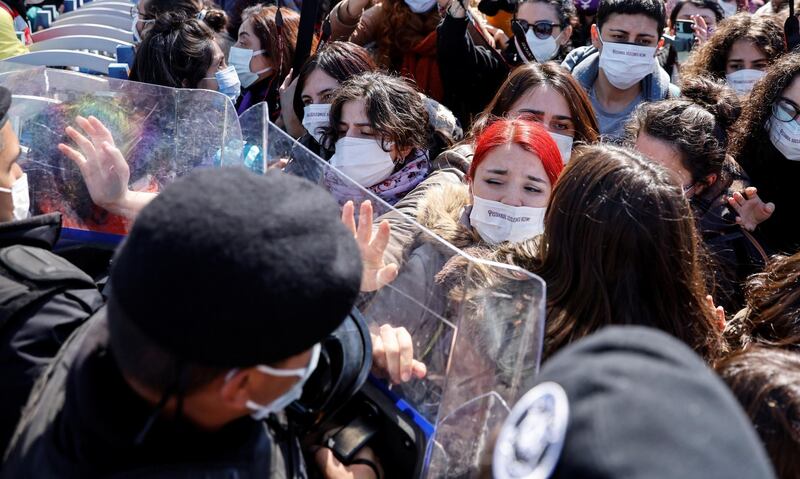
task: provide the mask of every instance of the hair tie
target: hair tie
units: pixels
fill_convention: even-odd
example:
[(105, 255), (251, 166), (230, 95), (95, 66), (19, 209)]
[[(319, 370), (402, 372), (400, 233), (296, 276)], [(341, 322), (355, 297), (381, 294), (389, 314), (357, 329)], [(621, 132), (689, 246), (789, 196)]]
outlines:
[(196, 19), (203, 21), (205, 18), (208, 11), (207, 9), (203, 9), (196, 15)]

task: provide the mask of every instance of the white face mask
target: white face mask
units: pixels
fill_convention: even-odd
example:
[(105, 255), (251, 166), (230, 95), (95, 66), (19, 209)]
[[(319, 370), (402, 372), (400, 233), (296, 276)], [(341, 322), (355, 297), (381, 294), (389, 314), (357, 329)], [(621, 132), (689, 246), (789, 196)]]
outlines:
[(746, 95), (751, 91), (756, 81), (763, 77), (765, 73), (764, 71), (749, 69), (742, 69), (727, 75), (726, 76), (726, 80), (730, 87), (734, 89), (739, 95)]
[(13, 218), (16, 220), (22, 220), (28, 218), (30, 215), (30, 201), (27, 174), (23, 173), (21, 177), (15, 180), (11, 188), (4, 188), (0, 187), (0, 192), (11, 194), (13, 207)]
[(232, 65), (230, 65), (223, 70), (215, 72), (215, 77), (207, 77), (203, 79), (216, 79), (218, 86), (218, 91), (228, 97), (233, 102), (235, 103), (241, 92), (241, 84), (235, 69)]
[[(277, 377), (290, 377), (295, 376), (301, 378), (287, 392), (266, 405), (262, 405), (250, 400), (247, 401), (246, 407), (251, 410), (251, 417), (256, 420), (261, 420), (265, 418), (270, 414), (279, 412), (284, 410), (288, 405), (297, 400), (302, 396), (304, 385), (317, 367), (321, 349), (321, 345), (317, 344), (313, 346), (309, 363), (306, 368), (292, 369), (278, 369), (263, 365), (256, 366), (260, 372)], [(228, 375), (228, 381), (238, 371), (233, 369)]]
[(573, 138), (568, 136), (555, 133), (548, 131), (549, 134), (556, 144), (560, 152), (563, 163), (566, 164), (569, 160), (571, 156), (573, 143)]
[(472, 227), (476, 230), (483, 240), (491, 244), (498, 244), (505, 241), (516, 243), (535, 237), (544, 231), (544, 219), (546, 208), (526, 207), (514, 207), (499, 202), (483, 199), (473, 194), (473, 203), (469, 218)]
[(436, 0), (404, 0), (406, 4), (412, 12), (420, 14), (425, 13), (431, 10), (436, 3)]
[[(561, 34), (555, 38), (551, 35), (544, 39), (538, 38), (533, 31), (532, 27), (526, 31), (525, 40), (534, 56), (535, 60), (540, 63), (547, 62), (556, 56), (559, 50), (559, 45), (557, 41)], [(520, 51), (520, 57), (527, 61), (524, 55)]]
[(303, 126), (306, 130), (317, 142), (321, 144), (323, 133), (321, 129), (329, 125), (329, 116), (331, 105), (329, 104), (309, 104), (304, 107), (304, 115), (302, 123)]
[(768, 121), (768, 128), (770, 140), (779, 152), (783, 154), (786, 159), (793, 161), (800, 161), (800, 125), (794, 120), (787, 122), (783, 122), (772, 117)]
[(736, 0), (729, 2), (722, 0), (717, 0), (722, 9), (724, 18), (727, 18), (736, 14), (737, 10), (737, 4)]
[(599, 68), (603, 70), (609, 82), (617, 89), (626, 90), (632, 87), (654, 71), (656, 66), (655, 54), (657, 47), (649, 47), (619, 43), (605, 42), (599, 36), (602, 47), (600, 55)]
[(242, 87), (247, 88), (257, 81), (260, 75), (273, 69), (270, 67), (254, 72), (250, 71), (250, 62), (254, 56), (265, 53), (264, 49), (255, 51), (234, 46), (230, 48), (229, 57), (229, 64), (234, 67)]
[[(330, 160), (331, 164), (357, 183), (365, 187), (376, 185), (389, 177), (395, 167), (390, 152), (384, 151), (380, 144), (375, 139), (365, 138), (343, 137), (335, 143), (335, 153)], [(391, 149), (392, 145), (386, 145)]]

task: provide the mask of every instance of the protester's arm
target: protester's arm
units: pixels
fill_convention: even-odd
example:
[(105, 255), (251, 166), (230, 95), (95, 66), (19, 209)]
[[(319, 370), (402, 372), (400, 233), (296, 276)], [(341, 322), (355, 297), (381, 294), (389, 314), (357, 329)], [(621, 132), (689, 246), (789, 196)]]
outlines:
[(471, 36), (467, 34), (467, 30), (469, 22), (464, 9), (459, 0), (452, 0), (447, 14), (442, 22), (437, 28), (437, 59), (441, 69), (453, 69), (459, 71), (469, 71), (475, 75), (482, 75), (500, 70), (506, 72), (507, 68), (499, 57), (484, 47), (475, 44)]
[(78, 116), (75, 123), (87, 134), (88, 138), (72, 127), (66, 127), (66, 135), (74, 141), (80, 151), (65, 144), (58, 144), (59, 150), (77, 165), (84, 179), (93, 202), (112, 213), (130, 218), (135, 217), (141, 209), (155, 197), (155, 193), (133, 191), (129, 189), (130, 169), (122, 154), (115, 145), (112, 135), (98, 119), (90, 115), (88, 119)]
[(371, 0), (341, 0), (331, 11), (329, 17), (331, 28), (331, 40), (336, 40), (347, 41), (358, 26), (364, 11), (370, 7)]

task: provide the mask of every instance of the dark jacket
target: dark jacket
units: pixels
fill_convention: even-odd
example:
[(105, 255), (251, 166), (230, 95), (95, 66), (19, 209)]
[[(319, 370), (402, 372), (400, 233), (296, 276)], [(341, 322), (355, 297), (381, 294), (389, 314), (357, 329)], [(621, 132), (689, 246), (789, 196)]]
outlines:
[(123, 378), (108, 348), (108, 330), (104, 309), (93, 317), (71, 337), (33, 391), (7, 455), (1, 478), (90, 478), (95, 477), (130, 478), (306, 478), (305, 470), (297, 441), (288, 434), (285, 442), (279, 443), (265, 422), (242, 418), (214, 432), (198, 429), (186, 421), (158, 417), (137, 446), (136, 441), (155, 408), (133, 392)]
[(729, 158), (725, 163), (719, 179), (709, 188), (691, 199), (690, 203), (694, 213), (698, 230), (701, 234), (710, 260), (715, 282), (713, 293), (715, 301), (727, 311), (737, 311), (744, 305), (744, 296), (743, 287), (746, 280), (750, 275), (764, 268), (766, 260), (766, 253), (755, 237), (743, 229), (735, 222), (736, 216), (724, 199), (731, 196), (733, 192), (742, 191), (751, 184), (739, 165)]
[(466, 130), (471, 123), (472, 117), (480, 113), (490, 102), (507, 77), (512, 68), (522, 63), (512, 39), (503, 54), (494, 51), (487, 46), (477, 45), (468, 31), (469, 22), (466, 18), (460, 19), (447, 15), (437, 28), (437, 55), (444, 93), (443, 104), (454, 113)]
[(740, 163), (747, 173), (753, 186), (757, 187), (759, 196), (765, 202), (773, 202), (775, 206), (775, 211), (769, 219), (759, 225), (754, 233), (765, 246), (770, 255), (781, 253), (791, 255), (800, 250), (800, 202), (797, 197), (797, 180), (800, 176), (800, 162), (787, 160), (768, 140), (755, 158), (736, 158)]
[(281, 110), (279, 90), (280, 82), (275, 74), (269, 77), (257, 82), (246, 89), (242, 89), (241, 94), (236, 103), (236, 110), (238, 115), (242, 115), (246, 110), (255, 105), (262, 102), (266, 102), (268, 107), (270, 121), (274, 123), (280, 116)]
[[(61, 225), (61, 214), (56, 213), (0, 224), (0, 257), (9, 251), (10, 246), (24, 246), (30, 248), (24, 250), (36, 263), (48, 269), (43, 279), (39, 280), (13, 272), (5, 263), (5, 256), (0, 262), (0, 302), (3, 306), (0, 315), (0, 377), (3, 385), (0, 399), (0, 451), (4, 451), (10, 440), (34, 382), (51, 362), (71, 333), (103, 305), (103, 299), (92, 279), (73, 265), (50, 253), (59, 236)], [(20, 296), (19, 287), (26, 291)]]

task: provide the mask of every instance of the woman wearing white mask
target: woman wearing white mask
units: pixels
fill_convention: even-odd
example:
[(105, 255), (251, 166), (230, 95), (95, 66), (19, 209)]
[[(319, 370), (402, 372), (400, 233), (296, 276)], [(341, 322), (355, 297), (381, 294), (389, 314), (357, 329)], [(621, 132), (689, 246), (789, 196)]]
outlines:
[(130, 79), (136, 81), (175, 88), (191, 88), (215, 90), (225, 95), (232, 101), (236, 101), (240, 92), (239, 80), (233, 67), (227, 65), (222, 51), (216, 41), (214, 32), (200, 20), (188, 18), (179, 13), (166, 13), (159, 17), (137, 50)]
[(519, 3), (512, 24), (513, 37), (503, 52), (494, 51), (489, 45), (478, 43), (468, 32), (469, 22), (461, 0), (453, 0), (449, 3), (447, 14), (438, 29), (438, 42), (439, 60), (445, 92), (444, 104), (454, 111), (464, 126), (468, 126), (476, 115), (486, 107), (514, 67), (527, 63), (542, 63), (553, 60), (561, 61), (569, 50), (572, 33), (571, 23), (576, 19), (576, 11), (572, 0), (529, 0)]
[(242, 16), (244, 20), (239, 29), (238, 40), (230, 50), (227, 61), (235, 68), (242, 86), (242, 94), (237, 104), (237, 112), (240, 114), (257, 103), (267, 102), (269, 108), (270, 120), (282, 127), (279, 88), (284, 79), (290, 72), (299, 26), (299, 15), (295, 12), (285, 8), (280, 9), (283, 27), (277, 28), (278, 7), (258, 5), (245, 10)]
[(326, 44), (306, 61), (298, 75), (292, 106), (295, 114), (301, 122), (305, 132), (298, 141), (317, 155), (325, 157), (330, 156), (320, 145), (325, 127), (329, 126), (329, 117), (331, 101), (341, 83), (356, 75), (378, 69), (366, 49), (352, 43), (335, 41)]
[[(327, 150), (336, 150), (329, 162), (346, 176), (390, 204), (396, 203), (428, 176), (431, 170), (428, 149), (432, 143), (433, 135), (428, 126), (429, 117), (422, 96), (410, 83), (401, 78), (380, 73), (369, 72), (351, 78), (342, 84), (331, 101), (330, 125), (323, 129), (322, 144)], [(359, 200), (364, 196), (361, 189), (333, 174), (327, 174), (324, 180), (326, 185), (342, 204), (349, 200)]]
[(689, 57), (688, 62), (681, 67), (681, 76), (694, 76), (703, 75), (726, 81), (735, 90), (741, 95), (747, 95), (756, 83), (763, 75), (765, 70), (786, 52), (783, 28), (772, 16), (754, 16), (748, 13), (740, 13), (719, 23), (719, 27), (713, 36)]
[(380, 2), (369, 0), (342, 0), (332, 8), (329, 18), (331, 23), (331, 39), (349, 41), (364, 47), (373, 42), (377, 45), (376, 61), (385, 70), (401, 72), (413, 79), (423, 93), (437, 101), (441, 101), (444, 93), (440, 77), (440, 71), (436, 56), (436, 27), (441, 20), (440, 9), (447, 0), (384, 0)]
[(771, 217), (756, 228), (755, 234), (767, 248), (768, 253), (783, 253), (792, 254), (800, 250), (800, 201), (797, 196), (797, 179), (800, 175), (800, 58), (796, 55), (785, 55), (767, 70), (762, 80), (756, 84), (735, 127), (729, 152), (745, 170), (764, 201), (775, 203), (775, 210)]

